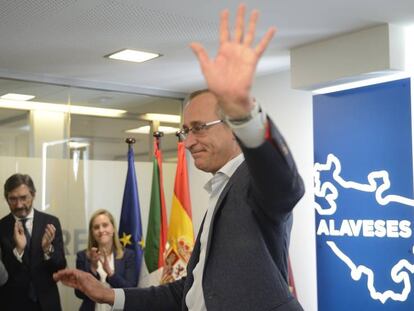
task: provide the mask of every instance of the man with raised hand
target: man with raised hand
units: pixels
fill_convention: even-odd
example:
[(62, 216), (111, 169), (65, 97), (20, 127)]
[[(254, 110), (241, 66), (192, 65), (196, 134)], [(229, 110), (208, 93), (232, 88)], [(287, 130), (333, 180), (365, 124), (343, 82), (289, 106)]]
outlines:
[(66, 270), (56, 273), (55, 279), (84, 292), (93, 300), (114, 304), (114, 310), (250, 310), (302, 310), (300, 305), (290, 292), (287, 282), (287, 260), (292, 218), (292, 210), (304, 193), (303, 184), (289, 150), (282, 137), (272, 122), (253, 99), (250, 93), (257, 64), (275, 32), (275, 28), (270, 28), (257, 45), (253, 48), (258, 11), (252, 11), (246, 31), (244, 23), (245, 5), (240, 5), (237, 13), (235, 29), (232, 35), (229, 30), (229, 14), (226, 9), (221, 15), (219, 52), (214, 59), (210, 59), (203, 47), (197, 43), (192, 43), (191, 47), (199, 61), (208, 89), (194, 92), (184, 110), (184, 122), (181, 134), (187, 149), (191, 152), (196, 168), (214, 174), (205, 187), (209, 194), (208, 209), (200, 229), (193, 252), (187, 267), (187, 277), (166, 285), (142, 289), (138, 288), (119, 290), (104, 289), (89, 275), (77, 270)]

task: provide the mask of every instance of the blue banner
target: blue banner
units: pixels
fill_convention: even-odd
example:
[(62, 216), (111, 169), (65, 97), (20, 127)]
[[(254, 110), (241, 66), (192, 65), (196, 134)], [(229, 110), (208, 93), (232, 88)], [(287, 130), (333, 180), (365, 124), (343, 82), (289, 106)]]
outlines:
[(134, 152), (132, 147), (130, 144), (128, 152), (128, 167), (122, 205), (119, 229), (119, 237), (121, 242), (124, 247), (134, 250), (136, 257), (136, 261), (137, 281), (139, 278), (143, 253), (144, 242), (142, 235), (142, 229), (140, 208), (137, 184), (134, 161)]
[(395, 311), (414, 310), (414, 247), (413, 231), (414, 211), (410, 79), (395, 81), (327, 94), (313, 96), (314, 143), (314, 184), (316, 219), (318, 311), (360, 310), (371, 311), (391, 310)]

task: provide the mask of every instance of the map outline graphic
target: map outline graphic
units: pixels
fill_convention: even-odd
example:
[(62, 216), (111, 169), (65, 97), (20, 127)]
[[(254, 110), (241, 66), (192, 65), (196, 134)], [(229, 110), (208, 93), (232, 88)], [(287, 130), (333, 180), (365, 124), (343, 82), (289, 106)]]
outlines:
[[(352, 189), (360, 191), (375, 193), (375, 198), (378, 204), (385, 206), (391, 203), (399, 203), (408, 206), (414, 207), (414, 199), (392, 194), (383, 196), (385, 192), (391, 188), (391, 182), (387, 170), (373, 171), (367, 175), (367, 179), (368, 183), (360, 183), (343, 179), (340, 174), (341, 172), (341, 162), (334, 154), (330, 153), (327, 157), (326, 163), (314, 163), (314, 195), (325, 199), (330, 207), (324, 208), (314, 200), (314, 207), (317, 213), (323, 216), (333, 215), (337, 210), (336, 200), (338, 197), (338, 191), (334, 184), (329, 181), (321, 183), (320, 172), (325, 171), (330, 171), (333, 167), (332, 177), (340, 186), (346, 189)], [(405, 301), (408, 297), (411, 291), (411, 282), (409, 272), (414, 275), (414, 264), (412, 264), (406, 259), (401, 259), (392, 267), (390, 272), (392, 280), (396, 283), (403, 283), (404, 287), (400, 293), (389, 290), (382, 292), (377, 291), (374, 284), (375, 279), (375, 275), (372, 269), (364, 265), (356, 265), (349, 256), (344, 253), (337, 245), (334, 241), (326, 241), (326, 243), (337, 257), (348, 266), (351, 271), (351, 278), (355, 281), (359, 281), (363, 275), (367, 275), (367, 288), (372, 299), (377, 300), (384, 304), (390, 299), (396, 301)], [(414, 253), (414, 245), (411, 252)]]

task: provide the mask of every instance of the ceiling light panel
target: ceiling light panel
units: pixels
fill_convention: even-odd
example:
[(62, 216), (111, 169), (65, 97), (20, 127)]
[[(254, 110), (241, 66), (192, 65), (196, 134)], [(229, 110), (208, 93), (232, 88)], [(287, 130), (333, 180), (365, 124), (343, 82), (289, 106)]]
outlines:
[(0, 99), (9, 100), (26, 101), (30, 100), (36, 97), (32, 95), (19, 94), (15, 93), (7, 93), (7, 94), (0, 96)]
[(111, 54), (107, 56), (108, 58), (127, 61), (134, 62), (144, 62), (158, 57), (162, 55), (154, 53), (153, 53), (136, 50), (128, 49), (124, 49), (124, 50)]

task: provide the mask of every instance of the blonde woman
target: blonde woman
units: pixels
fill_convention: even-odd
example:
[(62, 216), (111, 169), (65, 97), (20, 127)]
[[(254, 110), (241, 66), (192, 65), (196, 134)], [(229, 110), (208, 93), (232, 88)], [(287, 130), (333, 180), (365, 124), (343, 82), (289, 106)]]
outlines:
[[(135, 261), (135, 253), (129, 249), (123, 249), (119, 240), (113, 216), (106, 210), (100, 209), (93, 214), (89, 222), (89, 228), (88, 245), (87, 249), (77, 253), (76, 267), (81, 270), (88, 272), (95, 276), (103, 284), (108, 287), (116, 288), (135, 287), (137, 283)], [(95, 303), (80, 291), (75, 290), (75, 295), (83, 301), (79, 311), (102, 311), (111, 310), (111, 305)]]

